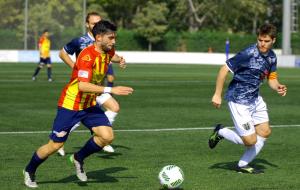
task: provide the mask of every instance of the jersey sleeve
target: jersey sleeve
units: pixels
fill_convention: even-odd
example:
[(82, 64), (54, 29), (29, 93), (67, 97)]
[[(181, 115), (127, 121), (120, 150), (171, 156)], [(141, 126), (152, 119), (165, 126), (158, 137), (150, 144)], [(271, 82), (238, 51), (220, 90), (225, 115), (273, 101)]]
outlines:
[(78, 81), (86, 82), (90, 82), (92, 78), (92, 73), (93, 65), (92, 54), (88, 51), (82, 51), (79, 55), (79, 56), (76, 62), (76, 66), (78, 70)]
[(70, 55), (73, 55), (80, 47), (80, 43), (79, 38), (76, 38), (74, 39), (68, 43), (64, 46), (64, 50)]
[(270, 74), (266, 77), (270, 80), (275, 79), (277, 79), (277, 71), (276, 73), (277, 69), (277, 59), (275, 59), (273, 64), (272, 65), (270, 69), (270, 73), (269, 71)]
[(248, 61), (249, 57), (249, 55), (244, 51), (242, 51), (238, 53), (233, 57), (227, 60), (226, 63), (231, 72), (236, 72), (239, 68), (240, 64), (246, 61)]

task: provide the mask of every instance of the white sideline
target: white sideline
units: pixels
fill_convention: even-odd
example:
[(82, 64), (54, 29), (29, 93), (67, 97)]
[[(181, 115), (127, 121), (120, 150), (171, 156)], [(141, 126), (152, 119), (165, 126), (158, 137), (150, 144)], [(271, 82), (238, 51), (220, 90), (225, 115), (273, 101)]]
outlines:
[[(155, 129), (127, 129), (121, 130), (123, 129), (118, 130), (114, 130), (114, 132), (152, 132), (171, 131), (183, 131), (202, 130), (211, 130), (214, 128), (212, 127), (200, 127), (196, 128), (173, 128)], [(11, 132), (7, 131), (9, 132), (0, 132), (0, 135), (4, 135), (13, 134), (11, 135), (18, 134), (35, 134), (50, 133), (50, 131), (19, 131)], [(300, 127), (300, 125), (271, 125), (272, 128), (285, 128), (296, 127)], [(83, 133), (89, 132), (89, 130), (76, 130), (72, 132), (81, 133), (85, 132)], [(234, 127), (230, 127), (228, 128), (232, 128)]]

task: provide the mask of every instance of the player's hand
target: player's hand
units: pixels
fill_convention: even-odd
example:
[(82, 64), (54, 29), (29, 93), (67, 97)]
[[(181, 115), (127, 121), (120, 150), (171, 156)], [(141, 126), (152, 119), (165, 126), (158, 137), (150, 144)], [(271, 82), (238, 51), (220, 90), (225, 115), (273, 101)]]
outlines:
[(119, 95), (128, 95), (132, 94), (134, 90), (130, 87), (122, 86), (115, 86), (117, 87), (112, 87), (111, 92), (112, 94)]
[(277, 89), (277, 93), (282, 96), (285, 96), (287, 92), (287, 87), (284, 85), (278, 85)]
[(120, 55), (120, 60), (119, 64), (120, 68), (125, 69), (127, 65), (126, 64), (125, 60), (122, 55), (121, 57)]
[(220, 108), (221, 106), (222, 100), (221, 96), (214, 94), (214, 96), (212, 98), (212, 103), (215, 108)]

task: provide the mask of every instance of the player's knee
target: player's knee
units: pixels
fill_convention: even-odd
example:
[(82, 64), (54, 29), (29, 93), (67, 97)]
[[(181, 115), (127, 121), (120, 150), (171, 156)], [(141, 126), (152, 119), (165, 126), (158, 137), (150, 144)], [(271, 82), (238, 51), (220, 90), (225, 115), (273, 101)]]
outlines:
[(271, 131), (272, 132), (270, 127), (268, 126), (262, 126), (264, 127), (260, 127), (260, 128), (256, 130), (257, 135), (261, 136), (262, 137), (267, 138), (271, 135)]
[(255, 136), (253, 135), (250, 137), (242, 138), (245, 146), (251, 146), (256, 144), (257, 140), (256, 135)]
[(263, 131), (263, 134), (259, 135), (265, 138), (268, 138), (271, 134), (272, 132), (270, 127)]
[(105, 144), (111, 144), (114, 138), (114, 135), (112, 134), (105, 134), (107, 135), (103, 135), (102, 138)]
[(112, 134), (103, 134), (100, 136), (95, 136), (95, 140), (98, 145), (107, 146), (105, 145), (111, 144), (114, 138), (114, 135)]
[(120, 111), (120, 107), (118, 103), (116, 102), (114, 103), (113, 103), (109, 109), (111, 111), (118, 113)]
[(117, 101), (115, 100), (111, 97), (112, 98), (108, 99), (105, 103), (104, 101), (103, 107), (104, 106), (106, 110), (118, 113), (120, 111), (120, 107)]

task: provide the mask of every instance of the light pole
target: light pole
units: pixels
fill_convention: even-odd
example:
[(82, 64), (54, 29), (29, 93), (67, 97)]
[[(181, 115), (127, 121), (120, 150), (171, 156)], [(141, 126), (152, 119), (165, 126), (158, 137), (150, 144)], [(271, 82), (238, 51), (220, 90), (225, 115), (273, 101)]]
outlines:
[(25, 0), (25, 4), (24, 13), (25, 14), (24, 17), (25, 17), (24, 20), (24, 50), (27, 50), (28, 49), (27, 44), (27, 40), (28, 36), (27, 38), (28, 24), (28, 0)]
[(82, 27), (83, 25), (82, 31), (83, 29), (83, 34), (87, 33), (86, 32), (86, 28), (85, 23), (86, 23), (85, 19), (86, 15), (86, 0), (83, 0), (83, 22)]
[(291, 0), (283, 0), (283, 25), (282, 32), (283, 30), (282, 39), (282, 54), (285, 55), (290, 55), (291, 53)]

